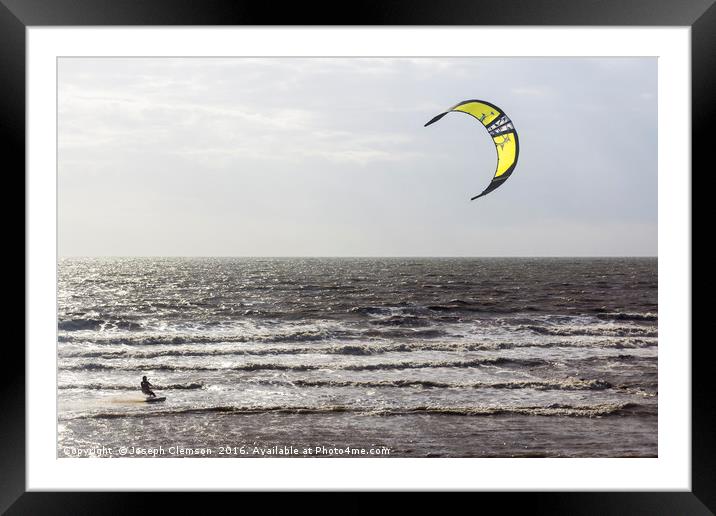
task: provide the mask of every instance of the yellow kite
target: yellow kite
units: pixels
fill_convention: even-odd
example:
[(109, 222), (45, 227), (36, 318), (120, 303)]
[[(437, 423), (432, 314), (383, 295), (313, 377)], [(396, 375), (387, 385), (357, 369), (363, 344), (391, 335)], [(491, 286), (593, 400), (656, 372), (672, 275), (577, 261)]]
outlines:
[(459, 103), (435, 117), (425, 124), (426, 127), (436, 122), (450, 112), (461, 112), (470, 115), (482, 123), (492, 138), (497, 152), (497, 167), (492, 181), (482, 193), (471, 198), (473, 200), (485, 195), (502, 185), (515, 169), (519, 153), (519, 140), (512, 121), (502, 110), (493, 104), (480, 100), (468, 100)]

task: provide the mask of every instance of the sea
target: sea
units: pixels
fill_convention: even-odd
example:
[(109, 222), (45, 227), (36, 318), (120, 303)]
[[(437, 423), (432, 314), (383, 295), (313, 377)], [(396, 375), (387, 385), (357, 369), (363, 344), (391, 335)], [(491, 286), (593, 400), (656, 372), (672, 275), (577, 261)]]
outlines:
[[(57, 400), (57, 456), (118, 458), (423, 457), (657, 457), (658, 347), (657, 258), (117, 258), (63, 258), (58, 265)], [(139, 386), (144, 375), (164, 402), (148, 403)]]

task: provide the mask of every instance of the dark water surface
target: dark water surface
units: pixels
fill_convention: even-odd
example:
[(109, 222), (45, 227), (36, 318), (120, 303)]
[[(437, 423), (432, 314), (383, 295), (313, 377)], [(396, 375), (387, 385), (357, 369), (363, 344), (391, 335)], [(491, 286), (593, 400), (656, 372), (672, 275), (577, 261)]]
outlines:
[[(95, 455), (103, 445), (115, 457), (123, 446), (132, 457), (144, 450), (164, 450), (163, 456), (185, 456), (194, 450), (227, 451), (232, 456), (304, 455), (301, 451), (318, 447), (317, 456), (345, 456), (345, 447), (404, 457), (657, 456), (657, 260), (648, 258), (579, 259), (439, 259), (103, 258), (62, 260), (59, 265), (58, 376), (59, 431), (58, 456)], [(165, 403), (146, 404), (138, 386), (146, 374)]]

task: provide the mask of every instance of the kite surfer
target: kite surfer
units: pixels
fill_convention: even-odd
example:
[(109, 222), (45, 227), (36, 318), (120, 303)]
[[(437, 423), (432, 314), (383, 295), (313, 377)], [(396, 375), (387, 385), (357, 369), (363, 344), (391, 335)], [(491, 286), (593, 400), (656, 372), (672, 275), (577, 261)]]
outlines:
[(156, 394), (150, 389), (154, 386), (150, 383), (149, 383), (146, 376), (143, 376), (143, 378), (141, 384), (141, 389), (144, 394), (149, 396), (152, 397), (156, 397)]

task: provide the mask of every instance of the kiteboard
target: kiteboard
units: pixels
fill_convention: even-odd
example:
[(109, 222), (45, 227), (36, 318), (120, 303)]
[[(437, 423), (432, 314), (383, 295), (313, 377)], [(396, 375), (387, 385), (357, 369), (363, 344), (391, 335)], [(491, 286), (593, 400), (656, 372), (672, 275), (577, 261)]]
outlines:
[(165, 401), (166, 399), (166, 397), (155, 397), (153, 398), (151, 397), (144, 400), (144, 401), (148, 403), (161, 402)]

